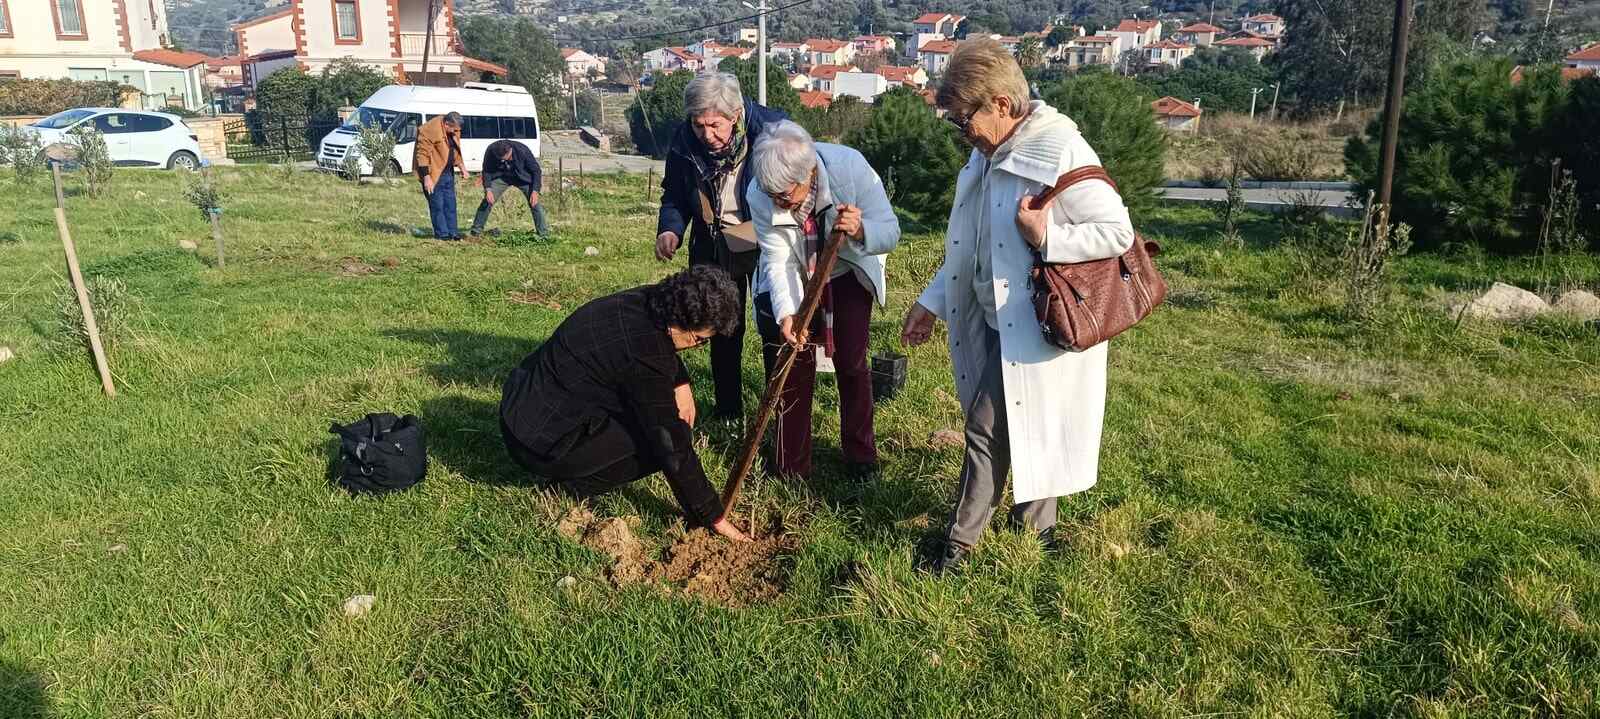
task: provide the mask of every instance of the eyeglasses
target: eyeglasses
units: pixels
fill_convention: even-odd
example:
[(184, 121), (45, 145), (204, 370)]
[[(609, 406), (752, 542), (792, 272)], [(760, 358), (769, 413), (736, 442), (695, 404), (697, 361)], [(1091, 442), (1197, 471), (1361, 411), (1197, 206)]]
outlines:
[(944, 118), (958, 129), (961, 133), (966, 133), (973, 117), (982, 109), (981, 108), (975, 108), (959, 119), (957, 119), (951, 114), (947, 112)]
[(707, 344), (711, 341), (712, 337), (711, 335), (693, 335), (695, 341), (691, 348), (698, 348)]

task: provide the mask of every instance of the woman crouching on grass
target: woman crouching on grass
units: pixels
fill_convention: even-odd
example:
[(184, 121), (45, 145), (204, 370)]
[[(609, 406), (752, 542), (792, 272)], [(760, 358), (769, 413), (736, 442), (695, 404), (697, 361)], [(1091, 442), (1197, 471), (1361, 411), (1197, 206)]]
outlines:
[(733, 541), (750, 540), (730, 523), (694, 449), (692, 430), (696, 413), (688, 372), (678, 353), (706, 344), (715, 335), (729, 336), (736, 330), (740, 308), (738, 291), (725, 270), (699, 264), (656, 283), (596, 299), (574, 311), (542, 346), (524, 359), (505, 382), (500, 410), (501, 429), (508, 451), (520, 465), (579, 498), (603, 494), (660, 471), (692, 526), (705, 526)]

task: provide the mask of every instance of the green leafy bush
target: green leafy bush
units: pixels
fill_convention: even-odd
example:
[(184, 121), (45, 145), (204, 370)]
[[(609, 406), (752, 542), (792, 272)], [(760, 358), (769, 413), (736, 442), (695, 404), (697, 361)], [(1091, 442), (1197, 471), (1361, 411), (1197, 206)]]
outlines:
[(83, 175), (89, 194), (96, 197), (100, 196), (108, 186), (113, 176), (113, 165), (103, 134), (93, 127), (91, 123), (80, 123), (69, 132), (71, 140), (77, 151), (76, 161)]
[(0, 84), (0, 115), (49, 115), (69, 109), (83, 107), (120, 107), (120, 97), (125, 87), (116, 82), (102, 81), (79, 81), (63, 79), (12, 79)]
[(1059, 111), (1073, 119), (1109, 174), (1116, 182), (1126, 204), (1135, 214), (1154, 205), (1155, 190), (1165, 179), (1166, 136), (1164, 130), (1157, 124), (1150, 103), (1156, 98), (1132, 80), (1105, 72), (1090, 72), (1068, 77), (1044, 90), (1044, 99)]
[(883, 178), (891, 200), (895, 205), (933, 218), (948, 213), (953, 199), (956, 180), (966, 156), (963, 146), (958, 146), (953, 127), (936, 116), (934, 111), (914, 90), (898, 87), (878, 96), (866, 125), (850, 135), (845, 143), (859, 150)]

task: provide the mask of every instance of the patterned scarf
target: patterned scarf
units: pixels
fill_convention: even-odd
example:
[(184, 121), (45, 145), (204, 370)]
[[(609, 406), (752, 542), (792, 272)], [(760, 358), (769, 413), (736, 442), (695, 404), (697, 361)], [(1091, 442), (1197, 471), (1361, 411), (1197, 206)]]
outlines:
[(712, 153), (708, 150), (707, 154), (711, 160), (711, 169), (713, 176), (719, 180), (731, 172), (743, 162), (748, 151), (745, 120), (741, 117), (735, 124), (732, 138), (721, 154)]
[[(817, 261), (822, 249), (822, 244), (825, 233), (821, 230), (822, 214), (816, 211), (817, 184), (814, 172), (810, 190), (799, 208), (792, 211), (797, 217), (802, 218), (801, 225), (804, 236), (807, 276), (813, 276), (818, 270)], [(822, 287), (822, 299), (820, 309), (823, 319), (821, 343), (826, 357), (833, 357), (835, 349), (833, 332), (834, 318), (831, 285), (825, 278)]]

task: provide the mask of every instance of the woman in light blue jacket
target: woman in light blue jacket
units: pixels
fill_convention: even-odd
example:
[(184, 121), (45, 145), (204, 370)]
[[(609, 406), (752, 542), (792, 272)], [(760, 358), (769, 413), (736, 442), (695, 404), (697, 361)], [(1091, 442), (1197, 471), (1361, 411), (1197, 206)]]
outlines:
[[(877, 457), (873, 427), (872, 380), (866, 356), (873, 303), (885, 304), (884, 255), (897, 245), (901, 231), (879, 177), (860, 152), (846, 146), (814, 142), (805, 129), (790, 120), (770, 126), (754, 147), (751, 160), (754, 179), (746, 195), (761, 247), (760, 265), (754, 279), (758, 328), (763, 338), (763, 355), (769, 374), (781, 344), (808, 342), (833, 359), (840, 396), (842, 450), (853, 477), (868, 478), (876, 473)], [(811, 469), (811, 409), (816, 367), (816, 352), (801, 352), (789, 376), (779, 406), (774, 457), (778, 473), (808, 476)], [(804, 299), (804, 286), (830, 233), (843, 232), (846, 236), (819, 310), (808, 328), (795, 327), (795, 317)]]

